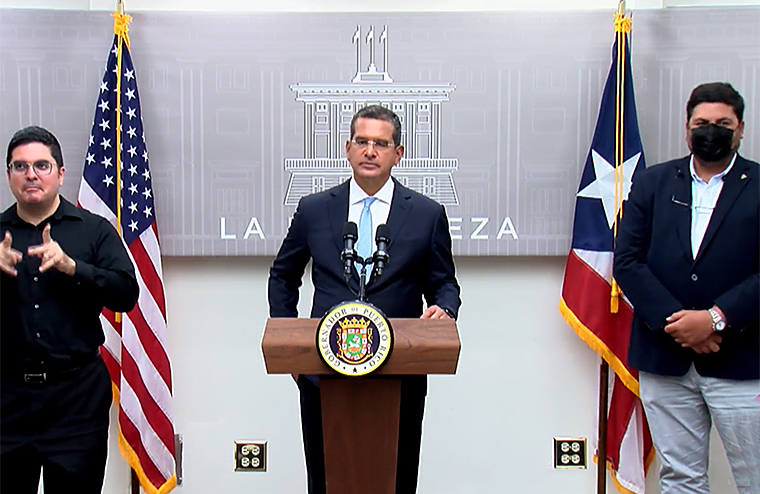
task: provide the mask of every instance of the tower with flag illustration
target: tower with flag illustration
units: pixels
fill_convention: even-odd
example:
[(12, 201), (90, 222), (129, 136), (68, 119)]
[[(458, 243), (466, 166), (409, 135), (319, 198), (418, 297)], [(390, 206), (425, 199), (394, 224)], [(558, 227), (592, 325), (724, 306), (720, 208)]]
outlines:
[(152, 185), (135, 72), (129, 49), (128, 26), (132, 18), (124, 14), (121, 4), (118, 12), (114, 12), (114, 39), (100, 88), (79, 193), (79, 205), (108, 219), (116, 227), (133, 261), (140, 288), (139, 302), (131, 312), (122, 314), (104, 311), (100, 317), (107, 340), (100, 351), (111, 375), (115, 400), (118, 405), (118, 440), (120, 451), (135, 473), (143, 490), (149, 494), (164, 494), (176, 487), (174, 430), (172, 420), (172, 378), (167, 346), (167, 331), (164, 289)]
[[(572, 244), (568, 258), (563, 282), (560, 311), (565, 320), (586, 343), (602, 358), (603, 371), (600, 384), (600, 429), (597, 462), (602, 455), (606, 462), (599, 462), (603, 479), (605, 466), (610, 470), (614, 483), (620, 492), (641, 494), (645, 493), (645, 475), (654, 453), (648, 427), (638, 395), (638, 373), (627, 366), (627, 353), (633, 309), (621, 293), (612, 275), (614, 244), (619, 220), (622, 216), (623, 206), (638, 171), (646, 168), (637, 120), (628, 36), (632, 25), (622, 1), (614, 20), (615, 36), (612, 53), (612, 63), (602, 96), (598, 118), (590, 150), (585, 162), (576, 199)], [(599, 494), (604, 492), (604, 480), (598, 486)], [(607, 378), (607, 366), (615, 372)]]

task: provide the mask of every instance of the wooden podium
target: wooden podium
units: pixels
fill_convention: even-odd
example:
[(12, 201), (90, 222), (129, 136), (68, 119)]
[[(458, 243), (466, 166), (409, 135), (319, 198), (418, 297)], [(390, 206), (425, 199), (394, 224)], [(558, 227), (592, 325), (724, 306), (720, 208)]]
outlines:
[(266, 324), (262, 341), (262, 350), (268, 374), (294, 374), (323, 375), (320, 380), (326, 482), (328, 494), (395, 494), (401, 375), (455, 374), (460, 350), (460, 342), (455, 322), (451, 320), (409, 319), (390, 319), (395, 341), (392, 353), (381, 369), (366, 377), (345, 377), (336, 373), (323, 362), (316, 348), (316, 335), (320, 319), (270, 318)]

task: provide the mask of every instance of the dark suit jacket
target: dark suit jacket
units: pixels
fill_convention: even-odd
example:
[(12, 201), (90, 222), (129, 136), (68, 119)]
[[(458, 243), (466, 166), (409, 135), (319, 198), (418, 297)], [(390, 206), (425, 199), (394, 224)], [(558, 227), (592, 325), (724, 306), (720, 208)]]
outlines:
[[(429, 305), (435, 304), (456, 314), (460, 305), (459, 288), (455, 276), (448, 222), (444, 208), (438, 203), (395, 182), (395, 186), (387, 223), (391, 231), (391, 240), (387, 249), (390, 260), (381, 279), (370, 281), (366, 290), (368, 301), (381, 309), (387, 317), (404, 318), (417, 318), (423, 311), (423, 296)], [(340, 254), (343, 248), (342, 230), (348, 218), (349, 200), (349, 181), (329, 190), (302, 198), (296, 211), (289, 230), (270, 271), (269, 286), (270, 316), (275, 317), (297, 317), (298, 290), (306, 265), (313, 258), (312, 281), (315, 287), (311, 316), (319, 319), (335, 304), (357, 298), (346, 285)], [(354, 289), (358, 290), (359, 279), (355, 269), (350, 282)]]
[[(663, 375), (685, 375), (693, 361), (699, 375), (742, 380), (760, 378), (760, 343), (758, 338), (760, 314), (760, 247), (759, 240), (760, 218), (760, 180), (758, 163), (737, 156), (732, 169), (724, 178), (724, 184), (696, 259), (691, 252), (691, 179), (688, 157), (656, 165), (640, 173), (635, 179), (617, 235), (613, 275), (635, 308), (628, 357), (630, 365), (640, 370)], [(716, 303), (725, 314), (729, 325), (721, 334), (720, 352), (700, 355), (690, 349), (685, 349), (664, 331), (665, 318), (681, 309), (707, 309)]]

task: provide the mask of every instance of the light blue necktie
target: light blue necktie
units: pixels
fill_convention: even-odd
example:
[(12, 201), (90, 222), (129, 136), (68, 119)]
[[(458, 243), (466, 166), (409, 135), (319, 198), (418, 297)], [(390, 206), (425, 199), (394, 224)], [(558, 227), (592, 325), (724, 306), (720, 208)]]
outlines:
[[(376, 197), (365, 197), (364, 204), (359, 221), (357, 248), (357, 254), (362, 258), (366, 259), (372, 255), (372, 236), (373, 232), (372, 217), (370, 209), (371, 204), (375, 201)], [(369, 281), (372, 265), (368, 263), (366, 270), (366, 281)], [(357, 263), (356, 266), (358, 272), (361, 273), (361, 264)]]

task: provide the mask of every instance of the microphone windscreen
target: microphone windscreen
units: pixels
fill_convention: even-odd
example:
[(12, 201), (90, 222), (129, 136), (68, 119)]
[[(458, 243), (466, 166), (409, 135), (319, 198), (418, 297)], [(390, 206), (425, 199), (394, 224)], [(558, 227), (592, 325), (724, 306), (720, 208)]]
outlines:
[(387, 243), (389, 242), (391, 234), (391, 228), (386, 224), (381, 224), (377, 226), (376, 235), (376, 239), (383, 239)]
[(355, 222), (348, 222), (344, 225), (343, 230), (343, 237), (352, 236), (350, 237), (356, 238), (358, 235), (358, 228)]

